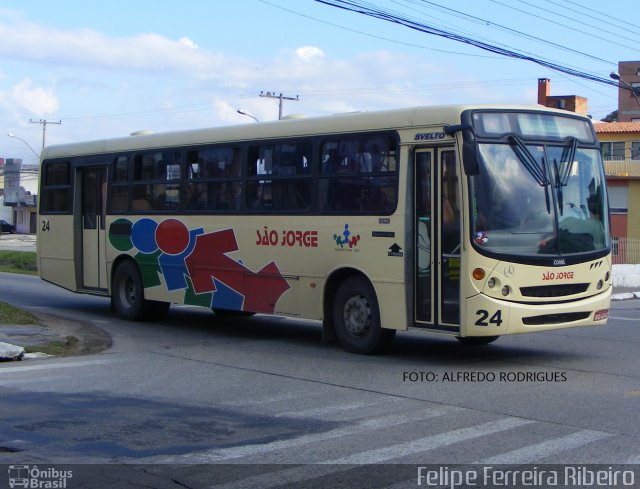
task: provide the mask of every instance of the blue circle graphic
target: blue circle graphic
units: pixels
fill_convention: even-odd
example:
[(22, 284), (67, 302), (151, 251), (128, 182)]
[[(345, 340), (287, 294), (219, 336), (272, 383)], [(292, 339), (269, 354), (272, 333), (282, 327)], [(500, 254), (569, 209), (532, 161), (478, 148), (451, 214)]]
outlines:
[(147, 218), (142, 218), (132, 225), (131, 236), (133, 244), (141, 253), (147, 254), (155, 252), (158, 248), (155, 237), (156, 230), (159, 225), (154, 221)]

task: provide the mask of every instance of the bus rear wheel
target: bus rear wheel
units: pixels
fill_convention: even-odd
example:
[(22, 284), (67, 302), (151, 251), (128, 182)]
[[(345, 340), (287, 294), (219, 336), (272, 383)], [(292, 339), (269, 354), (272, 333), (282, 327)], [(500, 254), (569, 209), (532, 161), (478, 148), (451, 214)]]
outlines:
[(376, 296), (371, 284), (363, 278), (357, 276), (353, 276), (346, 279), (339, 287), (336, 293), (333, 310), (333, 319), (336, 335), (341, 346), (349, 352), (361, 354), (378, 354), (389, 346), (395, 335), (395, 330), (381, 328), (379, 308)]
[(144, 298), (144, 290), (142, 278), (137, 266), (132, 260), (126, 260), (119, 264), (113, 276), (112, 297), (112, 305), (119, 316), (127, 320), (140, 321), (151, 319), (160, 319), (169, 310), (170, 304), (165, 302), (151, 301)]

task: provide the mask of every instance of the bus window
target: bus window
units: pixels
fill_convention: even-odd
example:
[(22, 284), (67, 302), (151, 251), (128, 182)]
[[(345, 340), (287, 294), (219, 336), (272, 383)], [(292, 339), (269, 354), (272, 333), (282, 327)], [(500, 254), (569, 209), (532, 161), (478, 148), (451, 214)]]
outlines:
[[(311, 169), (309, 163), (311, 159), (311, 145), (308, 141), (273, 144), (254, 145), (249, 148), (248, 168), (247, 195), (248, 209), (258, 211), (304, 212), (311, 208)], [(264, 179), (265, 175), (269, 175), (269, 179)]]
[(239, 147), (227, 146), (221, 146), (189, 151), (187, 155), (187, 179), (184, 189), (182, 208), (187, 211), (206, 211), (235, 212), (240, 209), (242, 196), (241, 169), (241, 151)]
[(392, 139), (388, 137), (363, 137), (331, 140), (324, 142), (322, 146), (321, 177), (318, 183), (319, 189), (318, 207), (321, 212), (351, 213), (392, 213), (396, 206), (397, 198), (395, 147)]
[(110, 210), (113, 212), (127, 212), (129, 203), (130, 188), (129, 175), (129, 171), (130, 167), (129, 163), (129, 159), (127, 155), (122, 155), (115, 158), (113, 169), (113, 184), (111, 194), (111, 199)]
[(68, 161), (62, 162), (45, 162), (43, 170), (43, 188), (41, 202), (41, 213), (66, 213), (71, 212), (71, 167)]
[(134, 179), (132, 210), (154, 210), (159, 211), (178, 210), (180, 199), (181, 159), (179, 151), (159, 151), (155, 152), (137, 155), (134, 160), (133, 181)]

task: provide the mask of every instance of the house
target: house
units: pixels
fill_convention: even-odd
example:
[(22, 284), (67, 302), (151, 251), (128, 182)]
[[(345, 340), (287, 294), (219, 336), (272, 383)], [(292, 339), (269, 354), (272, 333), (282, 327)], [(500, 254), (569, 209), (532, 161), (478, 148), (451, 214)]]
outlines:
[(611, 215), (611, 233), (614, 238), (612, 243), (614, 256), (621, 255), (621, 262), (640, 263), (640, 249), (631, 254), (632, 246), (639, 247), (640, 241), (640, 122), (615, 122), (609, 123), (595, 122), (594, 127), (601, 146), (607, 182)]
[(561, 109), (577, 113), (586, 116), (588, 99), (584, 97), (573, 95), (566, 95), (554, 96), (550, 95), (551, 89), (551, 81), (547, 78), (540, 78), (538, 81), (538, 104), (551, 108)]
[(36, 196), (38, 180), (38, 167), (23, 167), (22, 160), (14, 158), (0, 158), (0, 217), (15, 226), (18, 233), (36, 233), (37, 211), (37, 200)]
[(618, 93), (618, 122), (640, 122), (640, 61), (622, 61), (618, 63), (619, 86)]
[[(640, 91), (640, 61), (619, 63), (620, 86), (619, 93), (619, 115), (621, 122), (626, 117), (626, 122), (609, 123), (593, 121), (597, 137), (600, 142), (605, 169), (611, 215), (612, 248), (614, 263), (640, 263), (640, 95), (633, 92), (628, 88), (636, 88)], [(551, 96), (551, 81), (541, 77), (538, 81), (538, 104), (587, 115), (587, 99), (576, 95)]]

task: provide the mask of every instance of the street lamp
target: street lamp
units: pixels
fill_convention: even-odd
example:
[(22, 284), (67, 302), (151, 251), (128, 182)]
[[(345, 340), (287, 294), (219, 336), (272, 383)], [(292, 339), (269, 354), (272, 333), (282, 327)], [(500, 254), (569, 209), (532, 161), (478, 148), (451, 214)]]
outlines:
[(21, 138), (17, 136), (10, 132), (6, 135), (9, 137), (17, 139), (23, 142), (34, 154), (38, 159), (40, 159), (40, 155), (30, 146), (28, 142)]
[(610, 78), (617, 81), (625, 88), (631, 91), (632, 94), (639, 106), (640, 106), (640, 101), (637, 91), (640, 91), (640, 87), (634, 87), (622, 79), (618, 72), (610, 72)]
[(253, 119), (257, 122), (260, 122), (256, 117), (249, 113), (245, 111), (238, 109), (237, 112), (238, 113), (242, 115), (244, 115)]

